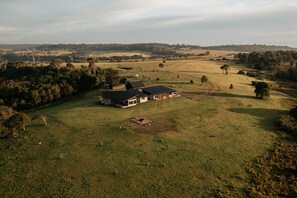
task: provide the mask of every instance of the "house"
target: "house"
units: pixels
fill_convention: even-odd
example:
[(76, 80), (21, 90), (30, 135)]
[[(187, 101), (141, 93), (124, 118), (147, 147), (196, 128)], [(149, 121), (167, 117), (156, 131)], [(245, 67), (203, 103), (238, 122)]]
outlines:
[(150, 100), (159, 100), (163, 99), (172, 98), (180, 96), (177, 92), (177, 91), (174, 90), (164, 86), (155, 86), (151, 87), (147, 87), (142, 89), (142, 92), (148, 95)]
[(145, 87), (144, 83), (142, 81), (138, 81), (130, 82), (128, 81), (126, 84), (126, 90), (136, 89), (140, 90), (141, 88)]
[(146, 102), (149, 100), (158, 100), (177, 97), (180, 96), (175, 90), (169, 88), (164, 86), (160, 86), (146, 87), (144, 85), (141, 81), (137, 81), (135, 82), (128, 82), (126, 85), (126, 91), (108, 91), (102, 92), (101, 96), (99, 96), (100, 100), (101, 103), (105, 105), (112, 105), (124, 108), (134, 106), (138, 104)]
[(137, 90), (129, 90), (125, 91), (108, 91), (102, 92), (101, 96), (98, 98), (100, 98), (100, 102), (105, 105), (113, 105), (124, 108), (134, 106), (138, 103), (143, 103), (148, 101), (148, 96), (144, 93), (141, 92)]

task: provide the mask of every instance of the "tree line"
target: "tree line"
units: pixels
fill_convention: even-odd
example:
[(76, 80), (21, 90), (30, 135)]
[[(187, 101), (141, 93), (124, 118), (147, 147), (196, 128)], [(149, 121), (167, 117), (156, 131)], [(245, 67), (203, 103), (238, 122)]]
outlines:
[[(65, 60), (66, 62), (83, 63), (87, 62), (88, 57), (84, 54), (76, 53), (71, 53), (73, 54), (65, 55), (61, 55), (57, 56), (51, 55), (43, 55), (41, 56), (35, 55), (35, 61), (38, 62), (51, 62), (52, 59), (59, 58)], [(11, 52), (1, 55), (1, 59), (10, 61), (11, 62), (21, 62), (32, 61), (33, 59), (32, 55), (31, 53), (25, 54), (18, 54)], [(98, 61), (119, 62), (129, 60), (137, 60), (145, 58), (141, 55), (134, 55), (130, 56), (119, 56), (103, 57), (99, 57), (93, 58), (97, 61)]]
[(95, 67), (91, 61), (90, 62), (89, 68), (83, 69), (77, 69), (69, 62), (66, 67), (61, 67), (61, 60), (55, 59), (49, 66), (41, 67), (31, 67), (23, 66), (17, 63), (9, 63), (5, 68), (0, 68), (0, 105), (10, 106), (14, 109), (19, 110), (28, 109), (36, 106), (53, 102), (74, 94), (89, 90), (106, 86), (111, 87), (119, 82), (120, 78), (117, 70), (109, 69), (102, 69)]
[(297, 83), (297, 51), (268, 51), (266, 52), (261, 52), (243, 53), (239, 53), (234, 57), (237, 59), (238, 63), (251, 65), (254, 68), (260, 70), (266, 70), (275, 73), (275, 76), (280, 79), (296, 81)]

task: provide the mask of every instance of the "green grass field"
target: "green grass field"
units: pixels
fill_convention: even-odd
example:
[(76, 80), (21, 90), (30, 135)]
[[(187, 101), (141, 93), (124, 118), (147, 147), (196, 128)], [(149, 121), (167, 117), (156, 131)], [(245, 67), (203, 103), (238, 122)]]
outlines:
[[(288, 96), (273, 91), (271, 98), (265, 101), (255, 99), (251, 84), (252, 78), (235, 74), (242, 67), (227, 61), (232, 68), (229, 75), (224, 75), (219, 67), (226, 62), (217, 62), (200, 59), (198, 60), (187, 60), (167, 61), (164, 68), (158, 68), (159, 61), (130, 62), (119, 63), (123, 66), (133, 67), (132, 71), (122, 71), (122, 75), (128, 75), (139, 74), (140, 78), (148, 85), (153, 84), (162, 84), (172, 88), (174, 84), (177, 90), (197, 94), (207, 92), (211, 85), (206, 84), (201, 86), (199, 81), (202, 75), (206, 75), (210, 81), (220, 86), (221, 90), (208, 97), (203, 97), (197, 100), (191, 100), (183, 97), (159, 101), (152, 101), (127, 109), (123, 109), (98, 105), (98, 96), (102, 90), (92, 91), (63, 104), (38, 110), (29, 114), (43, 113), (49, 118), (48, 125), (43, 127), (41, 123), (33, 122), (25, 131), (21, 131), (15, 139), (4, 139), (0, 141), (0, 174), (1, 178), (0, 189), (0, 197), (155, 197), (159, 196), (164, 197), (224, 196), (243, 197), (249, 181), (249, 176), (246, 169), (257, 159), (269, 152), (274, 145), (276, 136), (273, 132), (276, 128), (273, 121), (284, 109), (280, 103), (280, 99)], [(157, 133), (144, 133), (120, 129), (121, 126), (137, 116), (143, 116), (157, 120), (172, 120), (176, 129)], [(114, 68), (118, 67), (118, 63), (97, 63), (100, 67), (105, 68), (110, 67)], [(228, 90), (231, 83), (235, 86), (233, 90)], [(194, 84), (188, 84), (189, 80), (194, 80)], [(161, 81), (156, 81), (157, 76)]]

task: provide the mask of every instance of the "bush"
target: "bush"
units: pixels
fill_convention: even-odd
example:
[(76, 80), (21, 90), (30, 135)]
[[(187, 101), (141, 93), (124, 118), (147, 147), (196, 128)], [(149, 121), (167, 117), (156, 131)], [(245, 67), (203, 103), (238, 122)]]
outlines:
[(157, 76), (156, 81), (159, 81), (161, 79), (158, 77)]
[(238, 73), (238, 74), (243, 75), (245, 75), (245, 72), (243, 70), (239, 70)]
[(258, 81), (252, 81), (252, 85), (255, 86), (258, 84)]
[(297, 105), (296, 107), (290, 110), (290, 112), (291, 116), (295, 118), (296, 120), (297, 118)]
[(9, 135), (9, 131), (7, 127), (1, 123), (0, 124), (0, 138), (5, 137), (7, 137)]
[(250, 77), (257, 77), (259, 75), (257, 73), (251, 72), (247, 72), (246, 75)]
[(165, 66), (162, 62), (161, 64), (160, 62), (159, 67), (163, 68)]
[(190, 84), (194, 84), (194, 81), (192, 80), (190, 80)]
[(280, 128), (285, 131), (295, 136), (296, 136), (297, 132), (297, 120), (293, 117), (289, 115), (280, 115), (277, 120), (277, 122)]
[(233, 89), (234, 88), (232, 83), (231, 85), (230, 83), (229, 89)]

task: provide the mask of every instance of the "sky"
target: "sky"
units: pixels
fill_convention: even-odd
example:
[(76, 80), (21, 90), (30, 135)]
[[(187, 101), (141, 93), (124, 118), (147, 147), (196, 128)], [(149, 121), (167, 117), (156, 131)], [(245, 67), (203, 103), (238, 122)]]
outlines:
[(175, 44), (192, 44), (204, 46), (213, 45), (240, 44), (259, 44), (297, 46), (297, 0), (0, 0), (0, 44), (46, 44), (69, 43), (144, 43), (151, 42)]

